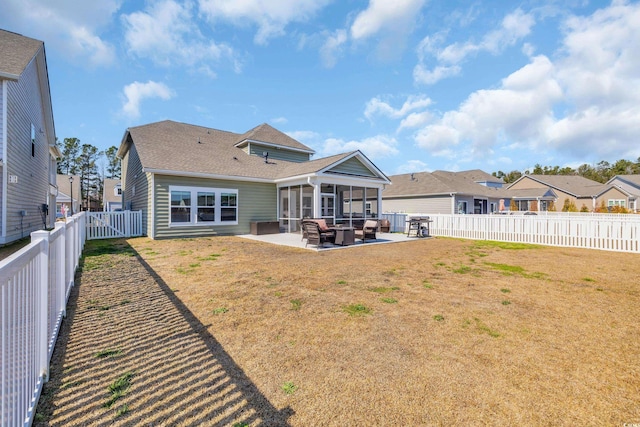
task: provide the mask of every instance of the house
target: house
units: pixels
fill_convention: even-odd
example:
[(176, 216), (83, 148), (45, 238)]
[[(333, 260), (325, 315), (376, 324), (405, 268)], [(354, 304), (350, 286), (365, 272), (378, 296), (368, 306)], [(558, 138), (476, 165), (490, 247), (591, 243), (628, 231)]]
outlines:
[(79, 212), (79, 200), (81, 196), (80, 189), (80, 176), (76, 175), (69, 175), (57, 174), (56, 178), (58, 189), (58, 194), (56, 200), (56, 216), (59, 217), (69, 216)]
[(111, 211), (122, 210), (122, 191), (120, 179), (113, 179), (105, 178), (103, 184), (103, 212)]
[(521, 177), (507, 187), (509, 191), (513, 195), (513, 199), (519, 201), (518, 210), (535, 210), (530, 207), (535, 201), (538, 205), (538, 210), (544, 211), (548, 210), (550, 197), (555, 197), (555, 209), (561, 211), (566, 201), (573, 203), (579, 211), (584, 206), (590, 211), (595, 209), (612, 187), (577, 175), (535, 175), (529, 174)]
[(619, 190), (623, 197), (616, 198), (609, 194), (605, 195), (606, 194), (601, 195), (601, 199), (605, 202), (605, 206), (609, 207), (620, 206), (636, 213), (640, 212), (640, 175), (637, 174), (633, 175), (617, 175), (610, 179), (606, 184), (614, 187)]
[(54, 227), (57, 188), (56, 183), (57, 158), (62, 156), (55, 144), (56, 140), (44, 42), (0, 29), (0, 227), (0, 244), (6, 244), (29, 235), (31, 231)]
[(297, 232), (303, 218), (325, 218), (329, 223), (353, 225), (367, 218), (377, 218), (380, 211), (382, 188), (391, 182), (362, 152), (356, 151), (312, 160), (313, 150), (271, 126), (263, 124), (241, 134), (167, 120), (126, 129), (117, 154), (122, 161), (122, 188), (124, 209), (141, 210), (143, 214), (143, 229), (150, 238), (157, 238), (250, 233), (252, 223), (265, 222), (276, 223), (281, 232)]
[(431, 213), (436, 214), (485, 214), (499, 211), (501, 206), (509, 206), (509, 194), (499, 186), (500, 180), (481, 171), (475, 171), (450, 172), (444, 171), (424, 172), (395, 175), (389, 177), (393, 185), (384, 189), (382, 196), (383, 212)]

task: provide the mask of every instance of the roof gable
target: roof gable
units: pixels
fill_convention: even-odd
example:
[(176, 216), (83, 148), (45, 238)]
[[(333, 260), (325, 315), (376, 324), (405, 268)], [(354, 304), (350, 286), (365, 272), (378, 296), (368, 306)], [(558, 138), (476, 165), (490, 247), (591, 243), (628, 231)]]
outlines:
[(615, 182), (619, 180), (620, 181), (628, 185), (635, 187), (640, 190), (640, 174), (634, 174), (632, 175), (617, 175), (610, 179), (607, 183), (608, 184), (615, 184)]
[(28, 65), (42, 48), (44, 44), (43, 42), (4, 30), (0, 30), (0, 58), (3, 58), (0, 62), (0, 77), (10, 78), (16, 81)]
[(313, 150), (282, 132), (265, 123), (258, 126), (239, 136), (236, 146), (239, 147), (243, 147), (252, 142), (258, 142), (263, 144), (281, 147), (285, 147), (293, 150), (306, 152), (311, 154), (315, 153)]

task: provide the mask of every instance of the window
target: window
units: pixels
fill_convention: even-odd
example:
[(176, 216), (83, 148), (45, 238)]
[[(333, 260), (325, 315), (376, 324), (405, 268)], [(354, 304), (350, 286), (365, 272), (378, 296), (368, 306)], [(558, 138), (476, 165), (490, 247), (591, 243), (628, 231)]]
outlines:
[(611, 207), (617, 206), (624, 207), (625, 207), (625, 200), (609, 199), (608, 200), (608, 206)]
[(118, 196), (122, 195), (122, 190), (120, 185), (119, 185), (115, 187), (114, 190), (115, 195)]
[(457, 213), (460, 214), (466, 214), (467, 212), (467, 201), (458, 201), (457, 204)]
[(36, 136), (35, 131), (35, 127), (32, 123), (31, 126), (31, 153), (32, 157), (35, 157), (35, 140)]
[(170, 225), (235, 225), (238, 221), (238, 194), (237, 190), (231, 189), (223, 189), (190, 187), (170, 186)]

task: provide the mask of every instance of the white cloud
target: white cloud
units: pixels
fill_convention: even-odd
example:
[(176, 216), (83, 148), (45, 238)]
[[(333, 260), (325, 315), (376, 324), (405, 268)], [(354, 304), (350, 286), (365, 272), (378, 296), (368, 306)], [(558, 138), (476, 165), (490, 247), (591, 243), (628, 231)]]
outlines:
[(353, 41), (358, 42), (375, 38), (377, 45), (375, 52), (378, 58), (385, 61), (398, 58), (404, 49), (408, 37), (413, 31), (420, 16), (420, 12), (426, 0), (397, 0), (393, 1), (383, 0), (370, 0), (368, 7), (357, 15), (350, 28), (350, 35)]
[(167, 86), (163, 83), (161, 83), (150, 81), (143, 83), (136, 81), (126, 86), (125, 86), (123, 91), (126, 99), (122, 108), (122, 112), (131, 119), (136, 119), (140, 117), (140, 104), (144, 99), (157, 98), (164, 100), (168, 100), (175, 96), (175, 93)]
[(399, 132), (405, 129), (417, 128), (426, 124), (432, 121), (434, 116), (432, 112), (428, 111), (425, 111), (417, 113), (411, 113), (404, 118), (401, 122), (398, 128), (398, 132)]
[(347, 42), (347, 33), (344, 29), (339, 29), (328, 35), (325, 42), (320, 50), (320, 56), (325, 67), (330, 68), (334, 67), (345, 43)]
[[(514, 45), (529, 34), (535, 23), (534, 15), (523, 12), (520, 8), (505, 16), (501, 23), (500, 27), (484, 35), (480, 42), (467, 41), (463, 43), (453, 43), (442, 48), (438, 47), (444, 42), (446, 35), (442, 33), (425, 37), (418, 46), (417, 52), (419, 61), (414, 70), (413, 74), (415, 83), (428, 84), (433, 84), (445, 78), (457, 75), (461, 70), (460, 65), (467, 57), (484, 51), (496, 55), (502, 53), (505, 49)], [(437, 63), (432, 69), (426, 64), (432, 57)]]
[(404, 32), (412, 30), (419, 12), (425, 3), (425, 0), (398, 0), (394, 1), (382, 0), (370, 0), (368, 8), (357, 15), (350, 29), (350, 32), (353, 39), (357, 40), (369, 38), (385, 30), (400, 31)]
[(78, 62), (85, 62), (92, 66), (104, 66), (112, 64), (115, 60), (115, 49), (112, 45), (100, 37), (101, 30), (111, 23), (122, 2), (121, 0), (99, 0), (88, 2), (73, 2), (58, 0), (54, 1), (42, 0), (4, 0), (0, 17), (0, 27), (12, 30), (45, 41), (47, 48), (52, 48), (60, 52), (60, 54)]
[(254, 24), (259, 27), (254, 39), (257, 44), (266, 44), (270, 38), (284, 35), (286, 26), (293, 22), (304, 22), (313, 16), (332, 0), (203, 0), (199, 0), (200, 11), (213, 23), (223, 20), (239, 25)]
[(379, 135), (373, 137), (357, 140), (345, 141), (341, 139), (333, 138), (326, 139), (321, 150), (321, 155), (325, 156), (358, 150), (364, 153), (369, 159), (373, 160), (399, 154), (397, 147), (398, 142), (395, 138), (384, 135)]
[(428, 171), (427, 164), (419, 160), (410, 160), (404, 164), (399, 166), (393, 174), (403, 174), (415, 172), (421, 172)]
[(275, 124), (285, 124), (289, 121), (284, 117), (279, 117), (271, 119), (271, 122)]
[(421, 110), (431, 105), (432, 103), (431, 99), (424, 95), (417, 95), (415, 96), (409, 96), (399, 109), (395, 109), (388, 103), (380, 99), (379, 97), (373, 98), (366, 104), (364, 115), (371, 121), (374, 116), (379, 115), (394, 119), (398, 119), (404, 117), (411, 112), (415, 110)]
[(165, 66), (174, 65), (190, 67), (214, 78), (215, 74), (210, 64), (226, 59), (232, 63), (237, 72), (241, 67), (239, 61), (232, 48), (225, 44), (206, 39), (200, 32), (194, 19), (190, 3), (180, 4), (173, 0), (166, 0), (156, 3), (151, 3), (145, 11), (138, 11), (121, 17), (125, 28), (125, 40), (129, 53), (152, 60), (156, 63)]
[(433, 155), (451, 157), (455, 151), (460, 158), (488, 159), (507, 147), (518, 150), (521, 156), (533, 152), (537, 157), (554, 158), (553, 153), (568, 153), (574, 158), (596, 161), (606, 158), (637, 158), (640, 154), (640, 146), (637, 141), (640, 129), (640, 52), (640, 4), (615, 3), (586, 17), (570, 17), (565, 22), (565, 37), (559, 50), (553, 55), (554, 61), (543, 55), (532, 57), (530, 63), (503, 79), (499, 88), (473, 92), (456, 110), (446, 111), (417, 131), (414, 136), (416, 144)]

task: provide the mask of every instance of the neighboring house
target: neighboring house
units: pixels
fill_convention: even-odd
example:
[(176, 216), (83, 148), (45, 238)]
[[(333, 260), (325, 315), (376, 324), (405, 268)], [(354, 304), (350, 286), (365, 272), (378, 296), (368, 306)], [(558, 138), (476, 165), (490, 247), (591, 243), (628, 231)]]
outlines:
[(329, 223), (350, 224), (369, 218), (377, 218), (380, 211), (382, 188), (391, 182), (368, 158), (358, 151), (312, 160), (313, 150), (267, 124), (263, 124), (243, 134), (228, 132), (168, 120), (127, 129), (117, 154), (122, 161), (122, 187), (124, 208), (143, 211), (143, 231), (152, 238), (224, 234), (244, 234), (250, 232), (252, 222), (277, 221), (282, 232), (298, 232), (302, 218), (325, 218)]
[(640, 175), (636, 174), (637, 175), (616, 175), (606, 183), (618, 189), (625, 197), (617, 198), (608, 195), (602, 195), (601, 198), (607, 207), (620, 206), (637, 213), (640, 212)]
[(28, 236), (30, 232), (54, 226), (56, 197), (56, 174), (57, 158), (62, 156), (55, 144), (56, 141), (44, 42), (0, 29), (0, 236), (0, 245)]
[(557, 211), (561, 211), (566, 200), (572, 202), (579, 211), (584, 204), (589, 211), (593, 211), (607, 194), (612, 187), (577, 175), (524, 175), (507, 187), (514, 200), (518, 201), (520, 210), (531, 210), (530, 206), (534, 201), (538, 203), (538, 210), (544, 211), (548, 210), (548, 198), (555, 196), (555, 207)]
[(499, 187), (500, 180), (481, 171), (474, 171), (452, 172), (440, 171), (405, 174), (390, 176), (392, 185), (384, 189), (382, 196), (383, 212), (398, 212), (444, 214), (485, 214), (499, 211), (502, 205), (508, 208), (510, 200), (507, 192)]
[(103, 211), (109, 211), (122, 210), (122, 189), (120, 179), (113, 179), (105, 178), (103, 184)]
[[(76, 175), (69, 175), (57, 174), (56, 178), (58, 189), (58, 194), (56, 200), (56, 215), (57, 217), (73, 215), (79, 212), (80, 186), (80, 176)], [(73, 205), (71, 199), (73, 196)], [(71, 177), (73, 181), (70, 180)]]

